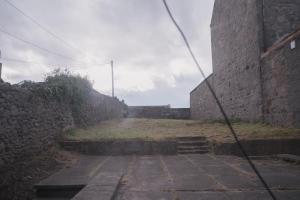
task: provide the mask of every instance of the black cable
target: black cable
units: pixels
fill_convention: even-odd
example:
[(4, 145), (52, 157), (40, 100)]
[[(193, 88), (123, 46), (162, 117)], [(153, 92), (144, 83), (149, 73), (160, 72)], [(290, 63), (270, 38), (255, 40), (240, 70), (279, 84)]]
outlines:
[[(46, 65), (57, 66), (62, 66), (62, 64), (47, 64), (40, 62), (39, 62), (28, 60), (17, 59), (4, 57), (2, 58), (0, 58), (0, 60), (9, 62), (13, 62), (24, 63), (33, 64), (44, 65), (48, 66)], [(104, 63), (100, 64), (97, 64), (97, 66), (102, 66), (110, 64), (111, 63)], [(80, 66), (79, 64), (76, 65)], [(74, 64), (71, 65), (74, 66)]]
[(73, 60), (73, 58), (66, 56), (63, 55), (47, 49), (36, 44), (25, 40), (8, 32), (4, 30), (1, 28), (0, 27), (0, 32), (1, 32), (15, 39), (23, 42), (32, 46), (34, 46), (34, 47), (47, 52), (57, 56), (72, 60)]
[(44, 51), (57, 56), (67, 59), (77, 62), (78, 62), (85, 65), (90, 64), (99, 65), (108, 64), (106, 63), (99, 63), (101, 64), (95, 63), (86, 63), (79, 60), (74, 59), (71, 57), (66, 56), (55, 52), (48, 49), (40, 46), (36, 44), (29, 41), (23, 39), (4, 30), (0, 27), (0, 32), (1, 32), (15, 39), (27, 44)]
[(35, 19), (27, 14), (11, 2), (12, 1), (6, 0), (2, 0), (4, 1), (19, 12), (20, 13), (31, 21), (42, 29), (50, 35), (55, 38), (59, 41), (63, 43), (70, 48), (74, 49), (74, 50), (82, 52), (79, 48), (75, 47), (67, 42), (56, 34), (51, 31), (43, 25), (40, 23)]
[[(11, 1), (7, 0), (2, 0), (12, 7), (18, 11), (18, 12), (31, 21), (47, 33), (62, 43), (66, 46), (74, 50), (83, 54), (88, 55), (85, 51), (81, 50), (79, 47), (75, 46), (74, 45), (67, 42), (62, 38), (60, 37), (48, 28), (40, 23), (34, 18), (31, 16), (27, 14), (22, 10), (12, 3)], [(99, 65), (101, 65), (100, 63)]]
[(0, 60), (4, 61), (13, 62), (26, 63), (30, 64), (34, 64), (45, 65), (44, 63), (34, 61), (30, 61), (18, 59), (8, 58), (0, 58)]
[(176, 27), (180, 33), (186, 45), (188, 50), (200, 72), (203, 77), (206, 84), (214, 98), (224, 118), (226, 123), (232, 134), (242, 153), (257, 176), (262, 183), (265, 188), (266, 189), (273, 200), (276, 200), (276, 198), (266, 182), (261, 175), (255, 165), (251, 160), (248, 155), (246, 151), (240, 142), (238, 137), (234, 129), (233, 128), (231, 123), (217, 96), (212, 87), (207, 79), (194, 54), (185, 35), (180, 27), (175, 20), (170, 10), (166, 1), (167, 0), (162, 0), (165, 7), (169, 16)]

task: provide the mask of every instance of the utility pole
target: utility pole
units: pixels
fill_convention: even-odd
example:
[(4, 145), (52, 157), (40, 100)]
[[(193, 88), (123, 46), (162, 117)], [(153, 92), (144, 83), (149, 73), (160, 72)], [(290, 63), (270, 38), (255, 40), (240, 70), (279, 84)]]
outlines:
[(113, 60), (111, 60), (111, 65), (112, 79), (112, 97), (114, 97), (114, 75), (113, 64)]

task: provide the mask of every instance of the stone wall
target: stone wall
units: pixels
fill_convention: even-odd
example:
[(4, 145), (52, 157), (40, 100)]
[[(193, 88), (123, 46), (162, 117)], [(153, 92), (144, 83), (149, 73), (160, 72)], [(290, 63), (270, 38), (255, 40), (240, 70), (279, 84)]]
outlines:
[[(262, 54), (261, 64), (262, 72), (262, 85), (263, 109), (264, 121), (273, 124), (284, 126), (300, 127), (300, 77), (300, 44), (299, 33), (298, 35), (298, 39), (295, 39), (296, 45), (295, 49), (290, 49), (290, 41), (285, 39), (288, 37), (300, 32), (300, 1), (290, 0), (263, 0), (263, 10), (264, 50), (268, 53), (265, 57), (266, 53)], [(279, 49), (278, 46), (279, 43), (283, 44)]]
[[(240, 0), (216, 0), (212, 19), (211, 28), (213, 67), (213, 76), (210, 78), (214, 89), (227, 114), (230, 118), (239, 119), (252, 122), (259, 121), (262, 117), (261, 113), (262, 107), (260, 77), (260, 45), (259, 41), (260, 37), (258, 33), (260, 29), (259, 23), (258, 6), (255, 0), (242, 1)], [(191, 109), (193, 119), (220, 119), (219, 109), (215, 109), (216, 105), (204, 83), (199, 85), (196, 89), (191, 92)]]
[(170, 108), (169, 111), (169, 113), (167, 118), (172, 119), (190, 119), (190, 108)]
[[(255, 140), (242, 140), (241, 143), (245, 149), (248, 155), (253, 156), (261, 156), (272, 155), (285, 154), (300, 155), (300, 140), (298, 139), (259, 139)], [(234, 142), (226, 143), (210, 142), (211, 151), (215, 154), (220, 155), (232, 155), (243, 156), (240, 149), (237, 144), (237, 143)]]
[[(251, 122), (268, 122), (275, 125), (295, 126), (299, 128), (299, 75), (300, 71), (299, 64), (299, 43), (297, 40), (297, 48), (291, 51), (288, 47), (289, 43), (282, 49), (278, 49), (266, 57), (262, 58), (264, 51), (269, 51), (288, 35), (296, 31), (300, 23), (300, 2), (291, 0), (230, 0), (226, 1), (220, 0), (216, 0), (214, 8), (211, 27), (213, 69), (213, 75), (209, 79), (218, 97), (226, 112), (231, 119), (238, 119)], [(208, 120), (213, 120), (220, 119), (220, 113), (218, 109), (214, 109), (211, 96), (204, 82), (193, 90), (190, 95), (191, 99), (191, 115), (193, 119)]]
[(11, 85), (7, 83), (0, 83), (0, 189), (5, 187), (5, 185), (9, 183), (10, 179), (2, 180), (1, 174), (13, 169), (16, 164), (26, 158), (27, 159), (44, 151), (54, 144), (61, 132), (76, 126), (89, 125), (108, 119), (121, 117), (124, 104), (116, 99), (101, 94), (94, 91), (86, 97), (87, 101), (80, 109), (80, 118), (83, 118), (83, 122), (74, 118), (74, 113), (69, 104), (39, 95), (36, 91), (28, 88), (24, 88), (17, 85)]
[(61, 145), (64, 149), (72, 151), (76, 151), (82, 153), (92, 155), (150, 155), (155, 155), (159, 154), (168, 155), (172, 155), (177, 154), (177, 145), (176, 140), (173, 139), (157, 141), (133, 139), (117, 139), (112, 140), (90, 141), (61, 141)]
[(178, 119), (189, 119), (190, 117), (190, 109), (188, 108), (172, 108), (168, 105), (165, 105), (161, 106), (128, 106), (128, 117), (135, 118), (155, 118), (160, 119), (158, 118)]
[(94, 90), (93, 90), (87, 98), (87, 102), (82, 105), (79, 110), (77, 115), (73, 117), (76, 125), (85, 126), (92, 125), (98, 122), (115, 118), (122, 118), (123, 116), (123, 110), (126, 109), (126, 105), (122, 102), (120, 102), (117, 98), (113, 98), (109, 96), (105, 95), (102, 94)]
[(290, 43), (285, 44), (283, 48), (273, 52), (262, 60), (263, 88), (264, 117), (266, 122), (279, 125), (284, 126), (300, 127), (300, 58), (300, 39), (296, 39), (296, 49), (290, 49)]
[(8, 167), (20, 158), (29, 156), (47, 149), (53, 142), (58, 135), (56, 134), (75, 125), (69, 107), (69, 106), (48, 101), (35, 95), (32, 91), (4, 83), (5, 84), (0, 83), (0, 161), (0, 168), (2, 172), (4, 167)]
[[(197, 119), (205, 121), (212, 119), (216, 119), (221, 118), (220, 112), (219, 111), (215, 100), (209, 90), (205, 82), (206, 81), (202, 81), (190, 94), (190, 98), (191, 118), (193, 119)], [(212, 73), (207, 79), (210, 84), (214, 89), (214, 81), (213, 83), (214, 76)], [(215, 114), (219, 112), (219, 116)]]
[(277, 41), (281, 39), (285, 35), (289, 34), (299, 28), (300, 28), (300, 1), (296, 0), (263, 0), (263, 14), (264, 18), (263, 22), (264, 30), (264, 45), (265, 49), (271, 46)]

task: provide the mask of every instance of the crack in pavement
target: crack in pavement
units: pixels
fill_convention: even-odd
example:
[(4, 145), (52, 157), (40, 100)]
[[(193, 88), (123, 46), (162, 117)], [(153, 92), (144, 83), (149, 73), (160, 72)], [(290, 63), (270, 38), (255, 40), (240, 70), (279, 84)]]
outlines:
[(123, 191), (125, 187), (133, 173), (133, 169), (135, 165), (136, 161), (136, 155), (133, 155), (130, 162), (129, 163), (125, 171), (125, 172), (120, 180), (120, 184), (118, 190), (115, 195), (113, 199), (113, 200), (116, 199), (122, 199), (124, 194), (124, 191)]
[(217, 180), (216, 177), (211, 174), (209, 174), (203, 169), (195, 163), (192, 159), (185, 155), (182, 156), (189, 162), (199, 171), (206, 174), (209, 178), (211, 178), (212, 181), (220, 188), (215, 189), (217, 190), (221, 190), (225, 191), (229, 189), (230, 188), (228, 188)]
[(174, 200), (179, 200), (178, 195), (176, 192), (176, 190), (174, 188), (175, 183), (174, 179), (171, 174), (165, 162), (164, 161), (162, 156), (159, 156), (161, 165), (162, 165), (162, 168), (168, 180), (171, 184), (173, 187), (170, 191), (172, 195), (173, 199)]
[(91, 171), (88, 175), (89, 177), (93, 177), (94, 176), (99, 172), (101, 168), (111, 157), (112, 156), (110, 156), (106, 158), (97, 165), (96, 165), (94, 169), (92, 170)]

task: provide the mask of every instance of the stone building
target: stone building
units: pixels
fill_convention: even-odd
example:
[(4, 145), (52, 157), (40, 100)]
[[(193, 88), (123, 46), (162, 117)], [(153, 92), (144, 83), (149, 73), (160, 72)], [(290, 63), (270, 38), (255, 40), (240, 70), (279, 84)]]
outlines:
[[(213, 72), (207, 79), (211, 84), (230, 118), (253, 122), (266, 122), (274, 125), (285, 126), (300, 127), (300, 0), (215, 0), (211, 25), (211, 33)], [(203, 82), (190, 92), (191, 119), (214, 120), (222, 119), (220, 112), (205, 83)]]

